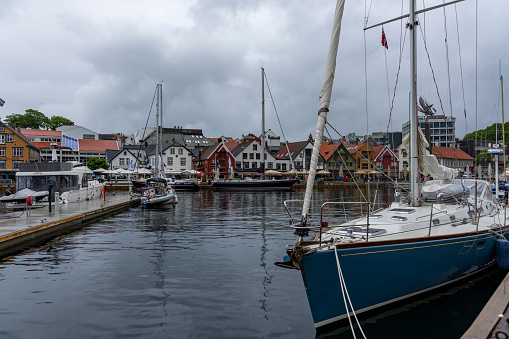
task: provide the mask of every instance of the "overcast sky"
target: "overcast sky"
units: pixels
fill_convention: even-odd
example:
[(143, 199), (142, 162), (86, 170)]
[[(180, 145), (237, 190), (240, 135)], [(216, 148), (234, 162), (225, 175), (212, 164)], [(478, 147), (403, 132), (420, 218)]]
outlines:
[[(266, 128), (282, 135), (272, 103), (273, 98), (286, 138), (291, 141), (305, 140), (315, 129), (319, 94), (322, 84), (335, 6), (334, 0), (265, 0), (256, 1), (226, 0), (115, 1), (3, 0), (0, 12), (0, 96), (6, 103), (0, 110), (0, 118), (34, 108), (49, 116), (60, 115), (99, 133), (121, 132), (127, 135), (146, 124), (157, 82), (163, 82), (164, 112), (164, 127), (200, 128), (207, 137), (231, 136), (235, 138), (250, 133), (261, 134), (261, 66), (265, 68), (272, 96), (265, 89)], [(421, 26), (418, 31), (418, 91), (442, 113), (456, 117), (456, 135), (461, 138), (476, 128), (476, 82), (477, 86), (477, 127), (482, 128), (501, 120), (499, 58), (502, 65), (502, 74), (509, 74), (509, 25), (506, 18), (509, 8), (508, 0), (480, 0), (477, 16), (477, 74), (476, 69), (476, 1), (468, 0), (451, 6), (419, 15)], [(363, 32), (365, 5), (363, 1), (347, 0), (342, 25), (336, 74), (329, 116), (329, 123), (343, 135), (350, 132), (401, 131), (401, 125), (408, 120), (409, 62), (409, 39), (400, 20), (384, 26), (389, 46), (387, 51), (381, 45), (381, 27)], [(408, 10), (408, 0), (389, 0), (373, 0), (369, 12), (368, 26), (397, 17)], [(393, 124), (389, 124), (390, 107), (399, 67), (399, 76), (392, 114)], [(441, 4), (441, 0), (417, 0), (419, 8)], [(400, 66), (400, 41), (404, 38), (405, 42)], [(149, 126), (156, 125), (153, 110)], [(430, 58), (424, 49), (423, 33)], [(445, 39), (447, 33), (448, 54)]]

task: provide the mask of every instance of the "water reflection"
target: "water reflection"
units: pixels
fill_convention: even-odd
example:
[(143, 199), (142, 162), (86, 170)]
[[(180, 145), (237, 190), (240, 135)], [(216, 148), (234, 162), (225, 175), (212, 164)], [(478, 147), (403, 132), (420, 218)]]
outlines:
[[(102, 338), (124, 337), (179, 338), (196, 337), (311, 338), (315, 333), (300, 272), (276, 267), (273, 263), (282, 259), (286, 245), (293, 243), (296, 237), (288, 226), (288, 215), (283, 205), (282, 200), (303, 198), (304, 191), (274, 192), (216, 192), (204, 190), (199, 192), (179, 193), (179, 203), (162, 209), (131, 209), (99, 221), (75, 233), (61, 237), (37, 249), (0, 261), (0, 288), (3, 292), (0, 307), (0, 337), (13, 338), (87, 337)], [(339, 190), (322, 190), (315, 193), (312, 201), (314, 220), (318, 220), (316, 211), (322, 201), (359, 200), (354, 189)], [(417, 320), (410, 316), (391, 315), (373, 321), (371, 333), (377, 333), (393, 323), (385, 320), (399, 318), (417, 327), (422, 318), (431, 321), (434, 317), (419, 314)], [(388, 202), (391, 191), (379, 189), (378, 200)], [(443, 317), (438, 306), (427, 312), (437, 312), (437, 317)], [(416, 306), (400, 314), (412, 313)], [(329, 336), (342, 335), (335, 332)]]

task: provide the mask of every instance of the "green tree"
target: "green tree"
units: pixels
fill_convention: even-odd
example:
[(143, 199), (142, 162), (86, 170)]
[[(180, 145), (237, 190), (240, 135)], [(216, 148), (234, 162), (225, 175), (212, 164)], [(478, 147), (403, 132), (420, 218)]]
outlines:
[(26, 128), (37, 129), (48, 129), (49, 123), (49, 118), (44, 114), (43, 113), (36, 110), (31, 109), (27, 109), (25, 115)]
[(66, 118), (59, 116), (52, 116), (49, 120), (48, 126), (50, 130), (57, 130), (55, 129), (61, 126), (67, 126), (74, 125), (74, 122)]
[(493, 161), (493, 155), (487, 153), (487, 150), (481, 150), (477, 156), (476, 157), (476, 165), (477, 167), (480, 163), (485, 164)]
[(5, 119), (5, 122), (9, 125), (14, 127), (25, 128), (26, 126), (25, 115), (23, 114), (18, 114), (12, 113), (14, 114), (7, 115)]
[(109, 167), (109, 165), (105, 158), (98, 158), (94, 157), (89, 159), (88, 158), (87, 165), (91, 170), (95, 170), (99, 168), (102, 168), (107, 170)]

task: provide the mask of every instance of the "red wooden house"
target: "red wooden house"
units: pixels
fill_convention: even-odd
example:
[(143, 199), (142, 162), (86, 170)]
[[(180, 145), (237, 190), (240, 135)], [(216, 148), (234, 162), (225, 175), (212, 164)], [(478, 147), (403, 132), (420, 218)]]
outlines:
[(209, 176), (214, 176), (218, 167), (221, 176), (228, 175), (230, 166), (235, 167), (235, 158), (230, 150), (234, 148), (238, 143), (221, 143), (205, 147), (193, 158), (193, 166), (195, 170), (200, 171)]

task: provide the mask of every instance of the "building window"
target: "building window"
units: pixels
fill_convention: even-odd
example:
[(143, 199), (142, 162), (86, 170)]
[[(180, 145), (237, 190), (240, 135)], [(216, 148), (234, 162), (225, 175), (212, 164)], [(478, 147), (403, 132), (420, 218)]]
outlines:
[(241, 168), (241, 162), (240, 161), (236, 161), (235, 166), (235, 168)]
[(268, 166), (266, 166), (270, 169), (273, 169), (273, 162), (268, 162)]
[(259, 160), (260, 160), (261, 156), (260, 157), (260, 153), (256, 153), (256, 159)]
[(19, 169), (19, 164), (23, 163), (23, 161), (21, 160), (13, 160), (13, 169)]
[(0, 170), (5, 170), (6, 168), (6, 160), (0, 160)]
[(252, 167), (250, 167), (254, 169), (257, 168), (258, 164), (257, 166), (257, 162), (252, 162), (252, 166), (251, 164)]
[(249, 169), (249, 162), (244, 162), (244, 164), (243, 168), (245, 169)]
[(119, 158), (119, 166), (125, 166), (126, 162), (125, 164), (125, 158)]
[(282, 169), (280, 170), (285, 171), (287, 170), (287, 164), (283, 163), (282, 165)]
[(5, 134), (0, 134), (0, 144), (5, 144)]
[(249, 155), (249, 159), (254, 159), (254, 153), (250, 153)]
[(186, 158), (181, 158), (181, 166), (186, 166)]
[(0, 155), (1, 157), (5, 157), (6, 155), (6, 148), (4, 147), (0, 147)]
[(281, 164), (280, 163), (276, 163), (276, 170), (280, 171), (281, 169)]
[(6, 134), (6, 141), (9, 142), (13, 142), (13, 134)]
[(244, 160), (248, 159), (248, 154), (247, 153), (243, 153), (243, 158)]
[(21, 147), (13, 147), (13, 157), (22, 157), (23, 155), (23, 148)]
[(179, 155), (183, 155), (183, 150), (184, 149), (180, 148), (179, 147), (178, 152)]
[(91, 134), (83, 134), (83, 139), (90, 140), (95, 140), (95, 135)]
[(0, 132), (4, 132), (5, 131), (5, 127), (4, 126), (0, 126)]
[(172, 157), (168, 157), (167, 160), (167, 165), (169, 166), (173, 166), (173, 159)]

